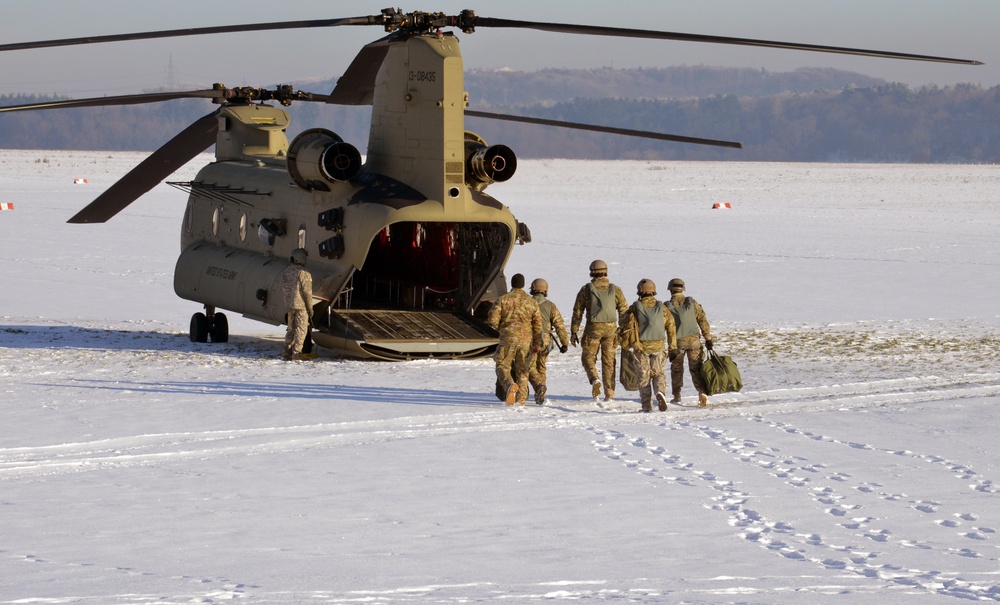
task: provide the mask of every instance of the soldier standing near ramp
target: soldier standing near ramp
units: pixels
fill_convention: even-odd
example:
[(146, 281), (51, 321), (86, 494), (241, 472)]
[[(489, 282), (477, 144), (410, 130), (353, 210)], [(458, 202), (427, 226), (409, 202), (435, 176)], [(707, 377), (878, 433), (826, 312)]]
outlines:
[(301, 353), (304, 342), (310, 327), (310, 321), (313, 315), (312, 298), (312, 280), (311, 275), (304, 267), (307, 257), (307, 250), (300, 248), (295, 248), (290, 255), (291, 265), (280, 274), (278, 279), (287, 311), (287, 327), (282, 358), (287, 361), (293, 360)]
[[(531, 357), (539, 351), (542, 340), (542, 319), (538, 305), (533, 298), (524, 291), (525, 280), (523, 274), (515, 274), (511, 279), (511, 291), (497, 299), (489, 311), (487, 322), (491, 327), (499, 331), (499, 344), (494, 356), (497, 377), (506, 394), (505, 405), (524, 404), (528, 396), (528, 379)], [(511, 372), (518, 378), (515, 383)]]
[[(592, 396), (596, 399), (600, 396), (601, 385), (596, 366), (598, 350), (601, 354), (603, 383), (605, 391), (605, 401), (610, 401), (614, 399), (618, 322), (620, 317), (627, 310), (628, 305), (621, 289), (611, 283), (607, 277), (607, 264), (602, 260), (594, 260), (590, 266), (591, 281), (580, 289), (575, 302), (572, 316), (570, 338), (573, 345), (581, 344), (583, 366), (592, 388)], [(582, 341), (578, 339), (577, 334), (585, 313), (587, 318), (583, 334)]]
[[(547, 361), (553, 339), (557, 340), (558, 347), (561, 353), (565, 353), (568, 349), (569, 341), (562, 316), (557, 307), (547, 298), (548, 290), (548, 284), (545, 279), (537, 278), (531, 283), (530, 293), (538, 305), (541, 313), (542, 321), (542, 341), (541, 346), (529, 369), (529, 381), (534, 391), (536, 404), (541, 405), (546, 404), (547, 380)], [(551, 333), (554, 328), (556, 332), (555, 336)]]
[(683, 279), (673, 278), (668, 284), (671, 295), (667, 305), (674, 317), (677, 333), (678, 350), (670, 354), (672, 391), (673, 395), (672, 403), (680, 403), (683, 381), (684, 356), (687, 357), (690, 376), (699, 396), (699, 406), (703, 407), (707, 405), (707, 397), (700, 371), (703, 360), (703, 352), (701, 344), (701, 335), (705, 340), (705, 348), (711, 351), (713, 346), (709, 323), (702, 306), (692, 298), (684, 295), (685, 285)]
[(640, 298), (630, 306), (622, 321), (621, 336), (621, 346), (623, 350), (631, 349), (639, 359), (639, 390), (643, 412), (651, 412), (654, 394), (660, 411), (667, 411), (665, 364), (668, 350), (675, 353), (677, 348), (676, 332), (673, 315), (664, 303), (657, 300), (655, 283), (649, 279), (642, 279), (637, 286), (637, 294)]

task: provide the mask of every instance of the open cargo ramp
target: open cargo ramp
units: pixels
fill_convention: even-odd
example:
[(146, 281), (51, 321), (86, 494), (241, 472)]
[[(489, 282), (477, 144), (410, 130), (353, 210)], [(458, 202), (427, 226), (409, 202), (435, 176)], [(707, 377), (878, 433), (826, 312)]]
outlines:
[(330, 327), (312, 332), (312, 337), (317, 345), (354, 357), (390, 360), (404, 360), (426, 358), (441, 358), (452, 359), (482, 357), (494, 353), (498, 343), (498, 334), (482, 322), (464, 313), (440, 311), (332, 309), (330, 319)]

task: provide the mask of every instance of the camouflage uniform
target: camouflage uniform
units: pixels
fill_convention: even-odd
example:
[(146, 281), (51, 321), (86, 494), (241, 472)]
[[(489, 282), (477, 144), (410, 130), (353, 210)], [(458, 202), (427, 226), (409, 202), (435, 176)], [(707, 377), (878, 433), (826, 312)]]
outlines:
[(278, 281), (287, 311), (287, 328), (285, 338), (285, 346), (281, 356), (288, 361), (301, 352), (309, 327), (309, 323), (312, 316), (312, 278), (310, 273), (301, 266), (292, 264), (279, 275)]
[(542, 318), (542, 342), (538, 352), (529, 370), (529, 381), (535, 394), (535, 402), (540, 405), (544, 403), (547, 386), (547, 361), (551, 348), (552, 328), (555, 328), (559, 346), (564, 347), (568, 346), (569, 340), (562, 316), (557, 307), (542, 294), (535, 294), (533, 298), (539, 306)]
[[(599, 378), (596, 366), (598, 350), (601, 354), (603, 383), (606, 400), (613, 399), (615, 387), (616, 357), (618, 326), (618, 320), (627, 310), (628, 304), (620, 288), (611, 284), (607, 277), (595, 277), (589, 283), (582, 287), (575, 300), (571, 323), (571, 333), (576, 335), (585, 313), (587, 318), (581, 343), (582, 352), (581, 359), (589, 382), (593, 385)], [(610, 292), (613, 288), (614, 309), (602, 309), (600, 302), (594, 290), (604, 293)], [(594, 321), (595, 316), (604, 321)]]
[(500, 297), (490, 309), (487, 322), (491, 327), (499, 331), (499, 344), (494, 357), (496, 365), (496, 373), (502, 389), (506, 392), (514, 382), (512, 372), (517, 376), (518, 389), (515, 401), (522, 406), (528, 397), (528, 377), (533, 347), (540, 350), (542, 341), (542, 319), (538, 305), (533, 298), (520, 288), (513, 288), (510, 292)]
[(683, 383), (684, 358), (687, 357), (690, 376), (700, 398), (706, 391), (700, 372), (703, 360), (702, 335), (706, 341), (712, 339), (709, 324), (702, 306), (690, 297), (686, 297), (682, 292), (673, 294), (667, 305), (674, 317), (677, 333), (677, 348), (679, 353), (671, 363), (671, 378), (673, 398), (679, 400)]
[[(639, 391), (643, 411), (651, 411), (654, 394), (661, 395), (660, 409), (665, 410), (666, 375), (665, 371), (666, 351), (678, 349), (674, 318), (667, 305), (656, 300), (654, 296), (645, 296), (637, 300), (628, 310), (621, 321), (621, 345), (623, 349), (631, 349), (637, 352), (640, 365)], [(663, 330), (659, 330), (653, 323), (662, 313)], [(643, 335), (655, 337), (650, 339), (642, 339)]]

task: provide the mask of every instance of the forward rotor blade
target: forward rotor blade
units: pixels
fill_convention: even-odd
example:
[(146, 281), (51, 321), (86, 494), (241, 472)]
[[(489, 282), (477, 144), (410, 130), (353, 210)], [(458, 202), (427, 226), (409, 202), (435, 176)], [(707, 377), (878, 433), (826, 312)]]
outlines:
[(212, 89), (158, 93), (145, 93), (132, 95), (110, 96), (81, 99), (73, 99), (9, 106), (0, 106), (0, 113), (21, 111), (143, 104), (190, 98), (204, 98), (231, 104), (241, 104), (256, 101), (279, 100), (283, 105), (296, 101), (331, 103), (331, 96), (294, 90), (289, 86), (272, 90), (268, 89), (239, 88), (233, 89), (222, 87)]
[(786, 49), (898, 59), (974, 65), (983, 65), (980, 61), (895, 52), (820, 45), (761, 40), (735, 37), (692, 34), (611, 27), (524, 21), (475, 16), (472, 20), (474, 27), (516, 28), (539, 30), (560, 33), (683, 41)]
[(677, 142), (742, 149), (742, 144), (737, 142), (700, 138), (654, 132), (601, 126), (505, 114), (466, 110), (465, 115), (467, 116), (557, 127), (643, 138)]
[(100, 97), (83, 99), (75, 99), (29, 104), (0, 107), (0, 112), (7, 112), (86, 107), (125, 105), (150, 103), (189, 98), (205, 98), (218, 99), (225, 98), (225, 90), (207, 90), (183, 91), (160, 93), (150, 93), (130, 95)]
[(193, 28), (134, 33), (83, 37), (54, 40), (0, 44), (0, 52), (9, 51), (123, 41), (141, 40), (213, 34), (292, 29), (321, 28), (350, 25), (370, 25), (379, 23), (378, 17), (365, 17), (294, 21)]
[(151, 189), (172, 173), (212, 145), (215, 141), (215, 136), (218, 129), (217, 110), (201, 118), (158, 149), (67, 222), (72, 223), (102, 223), (114, 216)]

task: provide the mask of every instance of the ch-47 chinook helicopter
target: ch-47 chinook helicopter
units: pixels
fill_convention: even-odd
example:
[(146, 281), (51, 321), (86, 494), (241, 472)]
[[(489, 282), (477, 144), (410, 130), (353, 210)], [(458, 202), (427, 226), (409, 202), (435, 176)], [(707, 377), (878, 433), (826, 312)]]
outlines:
[[(488, 185), (509, 179), (515, 173), (516, 157), (505, 145), (491, 145), (465, 128), (465, 116), (500, 119), (688, 143), (740, 147), (739, 143), (481, 112), (469, 110), (458, 37), (451, 29), (471, 34), (478, 28), (526, 28), (560, 33), (705, 42), (965, 64), (978, 61), (826, 46), (596, 26), (520, 21), (482, 17), (469, 10), (453, 15), (385, 9), (378, 16), (211, 27), (0, 45), (0, 51), (232, 32), (359, 25), (382, 26), (388, 35), (363, 47), (329, 95), (305, 93), (286, 86), (271, 90), (217, 86), (210, 90), (105, 97), (0, 108), (4, 111), (144, 103), (191, 97), (205, 97), (220, 106), (175, 136), (68, 221), (74, 223), (105, 222), (214, 143), (216, 160), (202, 169), (191, 182), (169, 183), (190, 194), (181, 226), (181, 253), (175, 267), (174, 288), (178, 296), (205, 305), (190, 321), (191, 340), (227, 341), (229, 333), (225, 310), (277, 325), (285, 322), (286, 308), (275, 283), (294, 248), (306, 248), (314, 286), (315, 330), (312, 335), (316, 344), (353, 356), (387, 359), (426, 357), (468, 357), (492, 353), (497, 336), (482, 320), (485, 306), (506, 290), (503, 271), (515, 243), (530, 242), (530, 231), (502, 204), (483, 191)], [(313, 127), (287, 142), (288, 113), (282, 107), (298, 101), (372, 106), (370, 134), (366, 157), (331, 130)]]

